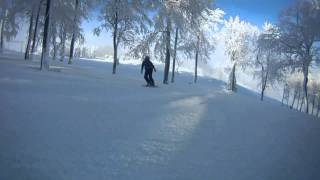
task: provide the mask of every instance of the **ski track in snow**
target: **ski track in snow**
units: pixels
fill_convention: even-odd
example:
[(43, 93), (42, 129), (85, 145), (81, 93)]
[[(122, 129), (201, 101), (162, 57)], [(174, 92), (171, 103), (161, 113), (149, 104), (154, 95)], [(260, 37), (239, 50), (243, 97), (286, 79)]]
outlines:
[(262, 103), (256, 94), (241, 88), (237, 94), (226, 92), (222, 82), (200, 77), (198, 85), (190, 84), (192, 77), (184, 74), (177, 74), (176, 85), (161, 85), (162, 72), (156, 72), (155, 78), (160, 88), (147, 88), (141, 87), (144, 82), (138, 66), (120, 64), (117, 75), (111, 75), (111, 65), (104, 62), (76, 61), (70, 66), (54, 61), (54, 71), (42, 72), (37, 71), (38, 62), (25, 62), (8, 55), (0, 58), (0, 160), (0, 180), (45, 180), (49, 179), (84, 180), (92, 179), (129, 180), (196, 180), (200, 179), (239, 180), (283, 180), (320, 179), (320, 140), (320, 122), (316, 118), (281, 107), (280, 103), (269, 99)]

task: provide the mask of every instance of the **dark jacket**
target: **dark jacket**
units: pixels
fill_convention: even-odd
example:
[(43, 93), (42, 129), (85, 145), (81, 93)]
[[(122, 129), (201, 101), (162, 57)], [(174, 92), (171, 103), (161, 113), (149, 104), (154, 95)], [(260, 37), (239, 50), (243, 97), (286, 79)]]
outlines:
[(156, 71), (156, 70), (153, 64), (149, 59), (145, 59), (142, 64), (141, 68), (141, 72), (142, 72), (144, 67), (145, 71), (149, 71), (152, 70), (150, 71), (154, 70)]

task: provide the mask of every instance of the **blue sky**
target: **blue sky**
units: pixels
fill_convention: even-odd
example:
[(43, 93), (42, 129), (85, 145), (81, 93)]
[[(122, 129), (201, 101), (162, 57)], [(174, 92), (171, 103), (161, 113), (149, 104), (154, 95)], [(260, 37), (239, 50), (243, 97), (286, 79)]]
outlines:
[(217, 0), (216, 2), (216, 6), (220, 8), (226, 12), (227, 13), (227, 17), (230, 16), (238, 16), (242, 19), (251, 23), (259, 26), (261, 25), (266, 21), (272, 22), (276, 22), (279, 14), (282, 10), (294, 3), (294, 0)]
[[(233, 16), (239, 16), (243, 20), (250, 22), (252, 24), (259, 26), (263, 25), (264, 22), (267, 21), (274, 23), (277, 21), (279, 13), (284, 9), (292, 4), (296, 0), (216, 0), (216, 6), (226, 12), (226, 18)], [(97, 22), (96, 18), (92, 18), (92, 22), (84, 22), (83, 26), (86, 38), (86, 44), (89, 46), (111, 46), (111, 40), (110, 33), (103, 31), (99, 37), (93, 36), (93, 29), (99, 26), (99, 22)]]

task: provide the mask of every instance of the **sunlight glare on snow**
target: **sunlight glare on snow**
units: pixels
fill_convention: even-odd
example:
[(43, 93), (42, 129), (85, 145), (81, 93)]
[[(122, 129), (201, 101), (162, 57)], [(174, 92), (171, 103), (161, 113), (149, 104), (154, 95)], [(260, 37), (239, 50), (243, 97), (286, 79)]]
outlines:
[(4, 78), (0, 78), (0, 83), (14, 83), (12, 84), (19, 83), (30, 83), (31, 81), (30, 80), (22, 79), (11, 78), (7, 77), (2, 77)]
[(164, 115), (159, 118), (159, 124), (147, 130), (148, 137), (154, 137), (143, 142), (140, 147), (141, 147), (144, 154), (142, 161), (150, 162), (158, 164), (165, 164), (176, 158), (176, 157), (185, 147), (188, 143), (193, 134), (195, 129), (200, 125), (203, 118), (207, 111), (207, 103), (208, 97), (194, 96), (170, 102), (167, 107), (169, 109), (170, 113)]

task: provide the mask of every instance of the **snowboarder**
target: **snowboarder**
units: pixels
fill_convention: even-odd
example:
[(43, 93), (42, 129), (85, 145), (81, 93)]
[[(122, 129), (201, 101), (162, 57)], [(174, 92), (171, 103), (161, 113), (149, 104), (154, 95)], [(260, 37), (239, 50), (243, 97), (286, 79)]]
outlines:
[(148, 56), (146, 56), (142, 64), (141, 69), (141, 75), (143, 72), (143, 67), (145, 70), (144, 79), (145, 79), (147, 83), (147, 87), (148, 86), (154, 87), (155, 85), (152, 75), (153, 71), (153, 69), (156, 73), (156, 69), (151, 61), (150, 62), (150, 57)]

